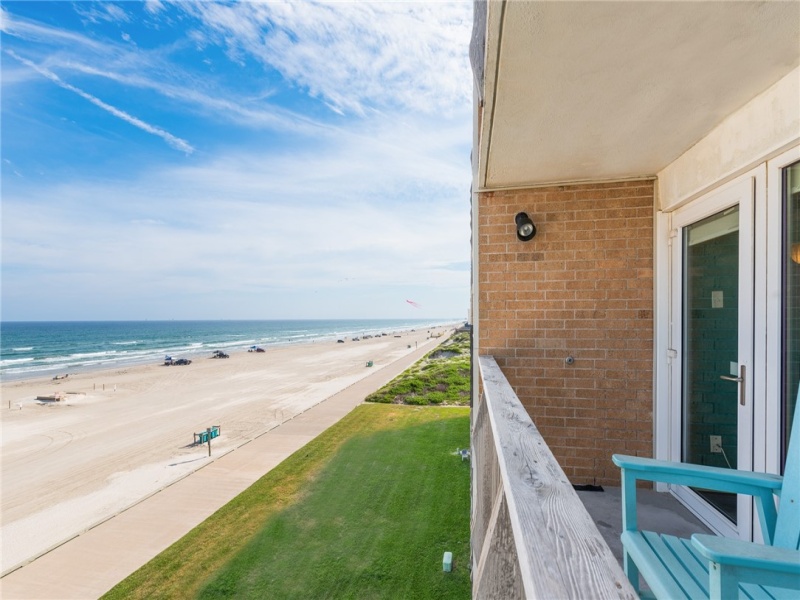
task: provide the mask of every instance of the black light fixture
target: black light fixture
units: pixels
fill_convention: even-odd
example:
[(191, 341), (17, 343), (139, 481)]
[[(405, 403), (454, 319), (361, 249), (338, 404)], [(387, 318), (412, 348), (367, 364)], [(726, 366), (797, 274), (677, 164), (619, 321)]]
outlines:
[(515, 216), (516, 230), (517, 236), (520, 241), (530, 241), (536, 234), (536, 228), (533, 222), (525, 212), (520, 212)]

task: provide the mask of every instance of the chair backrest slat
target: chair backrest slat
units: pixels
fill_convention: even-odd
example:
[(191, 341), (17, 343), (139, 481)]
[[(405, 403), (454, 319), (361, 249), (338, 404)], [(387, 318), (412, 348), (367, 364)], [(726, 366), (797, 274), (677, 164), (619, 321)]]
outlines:
[(795, 406), (787, 456), (784, 472), (784, 477), (777, 519), (774, 546), (793, 549), (800, 549), (800, 385)]

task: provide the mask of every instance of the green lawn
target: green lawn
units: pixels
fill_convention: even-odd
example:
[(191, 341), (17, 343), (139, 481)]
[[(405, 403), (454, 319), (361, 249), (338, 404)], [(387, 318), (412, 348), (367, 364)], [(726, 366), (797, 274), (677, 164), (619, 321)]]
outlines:
[[(469, 409), (386, 405), (363, 405), (287, 460), (189, 534), (109, 592), (107, 598), (338, 598), (469, 599), (469, 465), (453, 453), (469, 444)], [(454, 552), (454, 572), (442, 573), (442, 554), (447, 550)]]

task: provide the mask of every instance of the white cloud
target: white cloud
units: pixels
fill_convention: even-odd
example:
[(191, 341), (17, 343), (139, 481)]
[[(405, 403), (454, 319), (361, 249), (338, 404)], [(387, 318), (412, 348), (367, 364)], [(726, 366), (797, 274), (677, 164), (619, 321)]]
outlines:
[(371, 109), (406, 108), (424, 112), (447, 112), (470, 101), (470, 72), (465, 50), (470, 37), (472, 4), (468, 2), (421, 3), (417, 2), (311, 2), (223, 3), (190, 3), (182, 6), (203, 20), (235, 56), (241, 53), (254, 57), (280, 72), (283, 77), (326, 101), (335, 109), (362, 114)]
[[(362, 2), (328, 3), (313, 2), (220, 4), (212, 2), (188, 2), (175, 5), (203, 21), (206, 30), (190, 29), (185, 34), (202, 45), (221, 43), (237, 61), (246, 56), (261, 62), (265, 67), (277, 70), (287, 81), (321, 100), (335, 113), (364, 115), (375, 110), (390, 113), (407, 110), (431, 114), (452, 114), (470, 104), (471, 78), (465, 50), (470, 34), (471, 6), (469, 2), (420, 3), (392, 2)], [(171, 61), (171, 48), (145, 50), (132, 45), (99, 40), (4, 13), (2, 21), (3, 33), (58, 49), (33, 62), (55, 74), (70, 72), (111, 80), (126, 86), (154, 91), (167, 98), (183, 101), (196, 110), (243, 125), (309, 133), (323, 124), (319, 121), (264, 100), (274, 92), (269, 89), (251, 97), (239, 90), (226, 89), (212, 74), (190, 74)], [(149, 7), (157, 18), (164, 9), (160, 2)]]
[(0, 8), (0, 32), (31, 42), (50, 44), (59, 43), (69, 48), (81, 47), (93, 50), (107, 51), (107, 45), (97, 42), (85, 36), (62, 29), (47, 26), (40, 23), (13, 15), (6, 10)]
[[(433, 130), (427, 119), (390, 123), (375, 118), (356, 132), (319, 137), (311, 147), (289, 151), (231, 150), (220, 156), (182, 167), (152, 167), (133, 181), (99, 184), (76, 182), (36, 191), (34, 198), (7, 198), (8, 206), (21, 205), (17, 212), (7, 217), (14, 238), (30, 239), (18, 233), (14, 218), (24, 221), (25, 207), (51, 202), (57, 214), (53, 226), (68, 232), (73, 226), (82, 233), (74, 238), (83, 239), (93, 220), (119, 222), (122, 228), (160, 228), (147, 234), (166, 239), (203, 239), (208, 247), (219, 247), (232, 236), (243, 244), (254, 244), (282, 255), (317, 256), (324, 252), (354, 253), (371, 248), (378, 254), (401, 252), (421, 256), (436, 256), (437, 262), (464, 261), (468, 237), (469, 172), (468, 151), (463, 145), (464, 132), (459, 124)], [(430, 251), (432, 246), (452, 246), (446, 257)], [(442, 226), (450, 218), (463, 222), (463, 227)], [(317, 233), (308, 234), (316, 221), (325, 224)], [(92, 252), (84, 260), (106, 260)]]
[(95, 3), (85, 3), (79, 2), (74, 5), (74, 9), (77, 14), (87, 21), (94, 23), (103, 22), (130, 22), (130, 16), (118, 5), (109, 2)]
[(164, 10), (164, 4), (159, 0), (145, 0), (145, 7), (146, 11), (152, 14), (156, 14)]
[[(141, 24), (126, 25), (132, 44), (74, 33), (1, 13), (3, 32), (25, 46), (5, 47), (25, 67), (120, 119), (188, 153), (194, 148), (189, 142), (115, 107), (104, 93), (135, 90), (136, 102), (152, 101), (156, 111), (174, 111), (199, 130), (234, 123), (235, 137), (215, 139), (190, 157), (175, 156), (177, 165), (146, 163), (139, 155), (122, 174), (91, 170), (75, 176), (53, 171), (60, 184), (44, 185), (42, 176), (16, 180), (3, 189), (3, 311), (15, 318), (53, 318), (253, 318), (397, 316), (383, 304), (394, 296), (418, 300), (430, 314), (449, 315), (468, 303), (471, 76), (466, 59), (471, 3), (174, 3), (167, 6), (155, 0), (144, 6), (154, 28), (182, 22), (174, 45), (144, 48)], [(247, 86), (234, 85), (218, 52), (220, 46), (243, 65)], [(287, 108), (296, 98), (271, 77), (276, 70), (292, 87), (310, 92), (333, 112), (302, 100)], [(24, 75), (18, 67), (4, 68), (3, 84), (14, 83), (14, 97), (25, 98)], [(350, 308), (323, 307), (315, 295)]]
[[(146, 50), (136, 47), (135, 40), (127, 33), (121, 37), (130, 44), (119, 44), (109, 41), (98, 41), (85, 36), (8, 14), (2, 10), (0, 26), (5, 33), (27, 41), (42, 44), (45, 48), (29, 47), (28, 51), (42, 54), (37, 65), (51, 73), (59, 72), (112, 81), (125, 87), (152, 91), (165, 98), (179, 101), (188, 109), (216, 119), (227, 120), (241, 126), (263, 128), (309, 134), (314, 134), (326, 125), (309, 117), (266, 101), (274, 92), (268, 88), (253, 96), (242, 95), (241, 90), (230, 90), (207, 74), (200, 76), (188, 72), (171, 61), (171, 48)], [(4, 85), (29, 81), (31, 69), (3, 68), (2, 79)], [(160, 2), (154, 12), (162, 10)], [(48, 51), (53, 46), (57, 51)]]
[(187, 81), (177, 84), (146, 76), (147, 68), (143, 65), (136, 69), (133, 64), (117, 71), (101, 69), (89, 63), (70, 60), (59, 62), (59, 67), (77, 73), (107, 79), (129, 87), (153, 91), (164, 97), (180, 101), (190, 106), (196, 111), (211, 115), (218, 119), (223, 119), (248, 127), (266, 128), (299, 133), (314, 134), (321, 128), (330, 127), (306, 116), (263, 102), (271, 93), (263, 93), (254, 99), (244, 98), (238, 94), (232, 94), (226, 98), (227, 91), (222, 89), (208, 89), (204, 83), (194, 80)]
[[(344, 291), (355, 317), (365, 313), (364, 299), (372, 290), (390, 287), (402, 289), (458, 289), (465, 303), (469, 274), (449, 270), (441, 263), (462, 260), (468, 253), (468, 218), (465, 211), (452, 212), (441, 204), (430, 203), (424, 219), (399, 207), (334, 205), (317, 207), (200, 200), (185, 198), (159, 198), (166, 222), (151, 223), (146, 219), (125, 223), (108, 214), (96, 213), (92, 217), (76, 198), (90, 192), (131, 206), (142, 190), (135, 188), (127, 192), (100, 187), (80, 190), (58, 189), (65, 202), (31, 218), (34, 207), (16, 201), (4, 207), (5, 219), (15, 224), (13, 234), (5, 237), (3, 244), (4, 261), (12, 268), (4, 275), (5, 308), (19, 313), (31, 298), (57, 298), (59, 306), (69, 305), (66, 298), (80, 290), (81, 310), (94, 310), (101, 315), (106, 306), (147, 305), (161, 298), (173, 298), (195, 317), (246, 315), (263, 318), (272, 316), (263, 306), (267, 305), (287, 316), (326, 317), (327, 305), (317, 303), (312, 314), (294, 313), (293, 298), (298, 294), (317, 292), (331, 299)], [(251, 297), (245, 313), (230, 311), (231, 306), (215, 306), (220, 294), (233, 299)], [(169, 216), (189, 210), (204, 227), (197, 229)], [(32, 289), (25, 284), (20, 272), (39, 276)], [(392, 315), (383, 307), (382, 316)]]
[[(133, 297), (144, 305), (158, 297), (196, 297), (196, 308), (212, 315), (218, 292), (250, 298), (247, 311), (259, 317), (258, 306), (268, 295), (270, 305), (291, 311), (294, 295), (303, 291), (334, 296), (350, 293), (353, 310), (379, 288), (413, 289), (423, 297), (436, 288), (466, 298), (469, 274), (451, 267), (469, 260), (468, 161), (456, 132), (440, 136), (425, 133), (428, 124), (410, 121), (394, 127), (365, 127), (362, 135), (322, 140), (313, 148), (290, 154), (239, 151), (189, 167), (160, 167), (142, 174), (135, 181), (102, 183), (75, 182), (37, 191), (34, 196), (10, 195), (4, 199), (4, 217), (8, 234), (3, 237), (4, 263), (23, 266), (26, 272), (48, 271), (47, 284), (54, 288), (81, 285), (86, 295), (122, 306)], [(418, 154), (406, 151), (402, 135), (419, 140)], [(12, 275), (10, 288), (17, 293), (27, 288)], [(58, 198), (58, 202), (39, 212), (44, 198)], [(365, 131), (371, 132), (372, 143), (364, 144)]]
[(51, 71), (32, 62), (18, 55), (12, 50), (6, 49), (5, 52), (17, 60), (64, 89), (71, 91), (105, 111), (146, 132), (157, 136), (161, 138), (172, 147), (188, 154), (194, 153), (194, 148), (185, 140), (173, 135), (167, 131), (135, 117), (64, 81), (57, 75)]

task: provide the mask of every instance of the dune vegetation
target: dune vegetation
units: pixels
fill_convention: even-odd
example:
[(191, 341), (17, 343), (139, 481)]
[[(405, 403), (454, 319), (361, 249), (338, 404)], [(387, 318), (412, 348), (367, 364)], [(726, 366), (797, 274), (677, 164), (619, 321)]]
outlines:
[(469, 405), (470, 393), (470, 334), (465, 332), (455, 334), (448, 340), (431, 352), (389, 383), (366, 398), (367, 402), (418, 405), (435, 405), (464, 406)]

